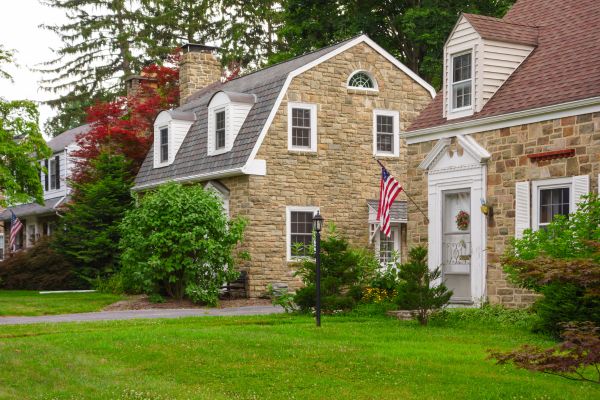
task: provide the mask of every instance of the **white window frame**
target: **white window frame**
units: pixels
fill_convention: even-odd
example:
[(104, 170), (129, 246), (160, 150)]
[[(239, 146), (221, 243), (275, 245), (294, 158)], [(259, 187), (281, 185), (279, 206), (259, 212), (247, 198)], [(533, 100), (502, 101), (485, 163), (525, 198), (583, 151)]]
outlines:
[[(214, 120), (214, 133), (213, 131), (214, 139), (214, 148), (215, 152), (224, 150), (227, 146), (227, 112), (226, 107), (219, 107), (221, 108), (215, 109), (212, 116)], [(218, 146), (217, 127), (217, 116), (222, 113), (223, 115), (223, 122), (224, 126), (223, 128), (224, 138), (224, 142), (222, 146)]]
[[(347, 89), (350, 89), (362, 91), (379, 92), (378, 84), (376, 79), (374, 77), (369, 71), (360, 69), (352, 72), (348, 77), (346, 84)], [(371, 80), (373, 84), (373, 88), (368, 88), (352, 86), (351, 87), (350, 82), (352, 79), (357, 73), (363, 73), (368, 76)]]
[[(163, 126), (159, 127), (158, 132), (159, 135), (158, 140), (159, 151), (158, 152), (159, 158), (158, 163), (159, 165), (163, 165), (168, 164), (171, 157), (170, 158), (171, 139), (170, 141), (171, 135), (171, 133), (168, 125)], [(166, 160), (162, 160), (162, 150), (163, 146), (162, 139), (162, 133), (163, 129), (167, 131), (167, 140), (166, 144), (167, 148), (167, 156)]]
[(3, 260), (5, 257), (5, 248), (4, 233), (0, 233), (0, 260)]
[[(449, 61), (448, 82), (448, 101), (449, 113), (455, 118), (470, 115), (474, 109), (475, 95), (475, 53), (474, 48), (470, 47), (468, 49), (459, 51), (450, 55)], [(471, 79), (457, 82), (454, 82), (454, 59), (467, 54), (471, 54)], [(460, 84), (468, 81), (470, 81), (471, 87), (471, 105), (458, 108), (455, 108), (454, 101), (454, 88), (455, 84)]]
[[(56, 159), (53, 155), (53, 157), (49, 158), (48, 168), (49, 184), (49, 191), (58, 189), (56, 183)], [(60, 165), (59, 167), (59, 174), (60, 172)], [(59, 164), (60, 162), (60, 157), (59, 159)]]
[(532, 181), (532, 226), (533, 230), (539, 230), (541, 225), (540, 224), (540, 191), (546, 189), (550, 189), (569, 188), (569, 213), (573, 213), (575, 209), (573, 187), (573, 177), (568, 177), (566, 178), (561, 178)]
[[(313, 103), (288, 102), (288, 150), (298, 152), (317, 152), (317, 105)], [(292, 109), (306, 109), (310, 111), (310, 146), (294, 146), (292, 139)]]
[[(373, 155), (381, 157), (399, 157), (399, 147), (400, 132), (399, 125), (400, 123), (399, 112), (394, 110), (390, 110), (374, 109), (373, 112), (372, 122), (373, 138)], [(392, 145), (393, 151), (389, 152), (377, 151), (377, 116), (393, 116), (393, 141)]]
[[(231, 139), (227, 136), (231, 133), (229, 132), (230, 126), (229, 115), (230, 111), (229, 104), (223, 104), (210, 109), (209, 112), (209, 130), (210, 140), (208, 140), (209, 145), (209, 149), (208, 154), (210, 156), (222, 154), (226, 153), (230, 150), (228, 147), (228, 143)], [(225, 112), (225, 146), (217, 148), (216, 133), (216, 115), (221, 112)]]
[[(394, 250), (400, 258), (401, 254), (401, 233), (400, 224), (391, 224), (391, 230), (396, 232), (395, 236), (393, 246), (394, 244)], [(380, 265), (383, 268), (389, 265), (383, 262), (380, 257), (381, 235), (381, 231), (378, 227), (374, 242), (375, 246), (375, 252)]]
[(321, 208), (314, 206), (286, 206), (286, 258), (288, 262), (295, 262), (302, 259), (304, 257), (292, 257), (291, 250), (291, 212), (312, 212), (314, 217), (318, 211), (319, 213)]

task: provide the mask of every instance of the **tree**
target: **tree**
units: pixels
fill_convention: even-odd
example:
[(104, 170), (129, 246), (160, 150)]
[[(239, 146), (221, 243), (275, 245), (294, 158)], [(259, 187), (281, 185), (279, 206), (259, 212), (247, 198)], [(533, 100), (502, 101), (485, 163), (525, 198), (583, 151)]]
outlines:
[(120, 244), (122, 252), (121, 260), (124, 273), (132, 278), (146, 292), (152, 294), (162, 292), (177, 299), (187, 296), (193, 301), (213, 305), (217, 302), (219, 289), (225, 282), (235, 280), (238, 275), (233, 254), (234, 247), (242, 240), (245, 222), (238, 218), (229, 221), (223, 212), (222, 204), (215, 194), (205, 190), (199, 185), (184, 186), (173, 183), (162, 186), (138, 199), (138, 206), (127, 213), (121, 224), (122, 238)]
[(285, 58), (305, 53), (361, 33), (365, 33), (418, 74), (437, 88), (441, 87), (443, 46), (460, 13), (463, 12), (502, 17), (515, 0), (483, 0), (479, 1), (455, 0), (343, 0), (336, 1), (316, 0), (284, 0), (282, 4), (283, 10), (283, 24), (279, 33), (289, 49), (281, 55), (273, 57), (270, 61), (280, 61)]
[(7, 101), (0, 98), (0, 161), (0, 194), (0, 206), (31, 201), (32, 197), (38, 203), (43, 204), (43, 193), (40, 178), (42, 167), (40, 161), (50, 156), (51, 152), (42, 135), (38, 124), (39, 114), (37, 107), (33, 102), (25, 100)]
[(73, 182), (72, 200), (67, 206), (67, 210), (60, 222), (60, 227), (56, 232), (52, 245), (54, 249), (74, 265), (79, 276), (89, 281), (99, 278), (105, 278), (119, 269), (119, 246), (120, 234), (119, 225), (125, 213), (132, 205), (132, 198), (130, 193), (133, 177), (130, 172), (129, 162), (123, 155), (112, 155), (108, 153), (102, 153), (91, 162), (92, 169), (88, 181), (81, 183)]
[(87, 121), (92, 126), (88, 132), (77, 139), (79, 149), (73, 153), (76, 159), (73, 171), (73, 181), (84, 182), (94, 166), (89, 163), (105, 151), (109, 151), (113, 154), (123, 154), (130, 163), (131, 174), (135, 175), (145, 157), (152, 142), (152, 123), (160, 110), (177, 107), (179, 99), (179, 70), (178, 66), (179, 58), (176, 54), (169, 58), (167, 66), (152, 64), (143, 68), (141, 74), (152, 79), (142, 81), (139, 89), (129, 97), (119, 97), (113, 101), (97, 103), (87, 110)]
[(398, 271), (399, 284), (397, 289), (398, 293), (397, 301), (400, 308), (408, 310), (415, 310), (418, 321), (423, 325), (427, 325), (431, 310), (440, 309), (446, 305), (452, 296), (452, 292), (442, 283), (434, 286), (434, 282), (441, 277), (441, 271), (439, 267), (433, 270), (429, 270), (427, 259), (427, 249), (424, 247), (415, 247), (409, 251), (409, 261), (403, 264), (398, 267)]
[(57, 50), (55, 58), (42, 64), (40, 70), (49, 76), (41, 81), (41, 88), (49, 92), (60, 93), (59, 97), (47, 103), (60, 111), (60, 115), (51, 121), (52, 133), (57, 134), (68, 128), (82, 124), (83, 111), (91, 99), (107, 98), (112, 99), (122, 91), (124, 78), (140, 70), (150, 60), (141, 50), (140, 24), (136, 1), (118, 0), (39, 0), (45, 5), (62, 10), (70, 21), (62, 25), (41, 25), (46, 29), (57, 34), (62, 42), (62, 47)]
[(9, 49), (7, 49), (2, 45), (0, 43), (0, 79), (7, 79), (12, 80), (12, 76), (7, 72), (3, 69), (1, 68), (3, 64), (10, 64), (8, 65), (14, 64), (14, 51)]

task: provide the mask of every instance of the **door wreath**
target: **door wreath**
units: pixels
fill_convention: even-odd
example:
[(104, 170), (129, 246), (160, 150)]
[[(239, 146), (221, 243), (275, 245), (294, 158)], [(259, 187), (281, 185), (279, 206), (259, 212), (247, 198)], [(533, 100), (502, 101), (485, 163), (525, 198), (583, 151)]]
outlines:
[(459, 230), (464, 231), (468, 230), (470, 221), (470, 215), (466, 211), (462, 210), (460, 211), (459, 211), (455, 218), (457, 227)]

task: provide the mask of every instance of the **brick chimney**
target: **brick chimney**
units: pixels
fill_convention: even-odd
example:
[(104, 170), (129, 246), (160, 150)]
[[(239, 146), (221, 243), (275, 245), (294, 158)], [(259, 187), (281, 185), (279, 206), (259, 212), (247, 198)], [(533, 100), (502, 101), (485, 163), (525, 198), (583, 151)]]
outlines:
[(214, 55), (214, 51), (219, 48), (209, 46), (190, 43), (182, 46), (182, 54), (180, 64), (180, 104), (186, 103), (192, 94), (209, 85), (220, 81), (222, 73), (221, 65)]
[(157, 87), (157, 83), (155, 77), (152, 76), (143, 72), (141, 75), (134, 75), (130, 76), (125, 79), (126, 91), (127, 97), (131, 97), (136, 96), (143, 86), (156, 89)]

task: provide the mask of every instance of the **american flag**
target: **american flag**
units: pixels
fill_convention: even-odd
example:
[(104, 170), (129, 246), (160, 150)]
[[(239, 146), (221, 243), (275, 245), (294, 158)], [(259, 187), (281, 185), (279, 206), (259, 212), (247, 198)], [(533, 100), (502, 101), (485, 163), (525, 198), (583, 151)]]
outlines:
[(12, 210), (11, 211), (11, 224), (10, 237), (9, 246), (14, 252), (15, 248), (15, 243), (17, 236), (23, 227), (23, 225), (19, 219), (16, 216)]
[(382, 167), (382, 172), (380, 186), (380, 195), (377, 216), (377, 220), (380, 221), (380, 230), (389, 238), (391, 233), (390, 220), (390, 210), (393, 203), (397, 196), (403, 189), (401, 185), (396, 180), (386, 169)]

